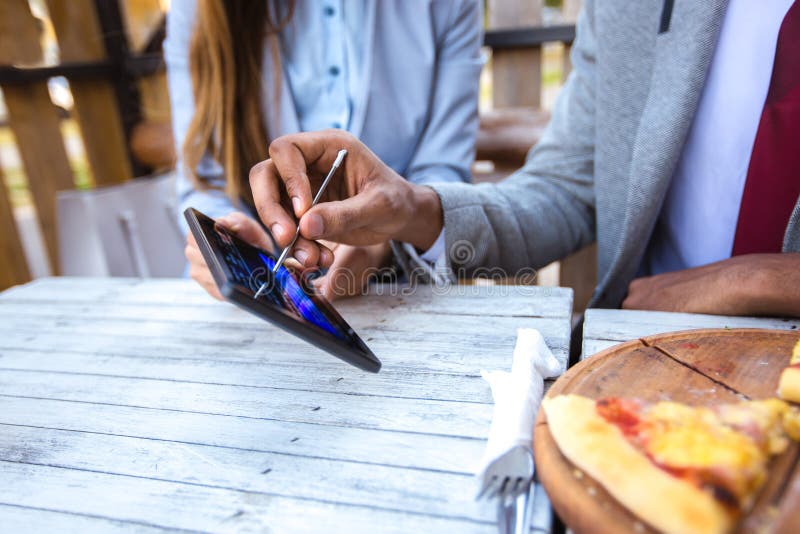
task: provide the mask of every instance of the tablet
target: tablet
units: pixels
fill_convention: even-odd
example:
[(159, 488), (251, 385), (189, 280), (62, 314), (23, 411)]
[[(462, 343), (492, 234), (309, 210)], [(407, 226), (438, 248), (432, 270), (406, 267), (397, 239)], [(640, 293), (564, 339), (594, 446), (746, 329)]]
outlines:
[[(365, 371), (378, 372), (382, 364), (361, 339), (325, 299), (316, 293), (303, 277), (289, 267), (282, 265), (276, 274), (271, 273), (277, 258), (272, 254), (247, 244), (200, 212), (190, 207), (183, 212), (190, 229), (221, 293), (225, 299), (255, 315), (299, 337), (317, 347)], [(258, 298), (253, 298), (262, 283), (267, 283), (268, 290)]]

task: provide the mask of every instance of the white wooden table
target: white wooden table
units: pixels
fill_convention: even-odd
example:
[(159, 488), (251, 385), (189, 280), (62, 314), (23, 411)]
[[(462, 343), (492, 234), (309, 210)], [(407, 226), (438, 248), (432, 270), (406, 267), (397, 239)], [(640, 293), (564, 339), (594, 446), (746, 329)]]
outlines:
[(457, 286), (442, 296), (425, 287), (409, 295), (369, 295), (336, 306), (384, 363), (379, 375), (364, 373), (227, 304), (215, 302), (188, 280), (43, 279), (0, 294), (0, 528), (3, 532), (136, 531), (184, 530), (203, 531), (495, 532), (495, 510), (491, 504), (474, 502), (472, 470), (482, 453), (492, 409), (490, 390), (479, 375), (480, 369), (509, 369), (517, 327), (538, 327), (557, 356), (566, 362), (572, 294), (569, 289)]
[(583, 333), (582, 358), (591, 356), (613, 345), (639, 338), (661, 333), (686, 330), (709, 328), (758, 328), (792, 330), (800, 330), (800, 319), (785, 319), (742, 317), (628, 310), (590, 309), (586, 311)]

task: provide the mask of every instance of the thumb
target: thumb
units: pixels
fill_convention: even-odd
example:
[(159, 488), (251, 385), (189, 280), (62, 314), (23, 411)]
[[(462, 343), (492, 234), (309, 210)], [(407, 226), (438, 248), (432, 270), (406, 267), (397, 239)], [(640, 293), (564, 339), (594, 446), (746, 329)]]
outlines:
[(342, 236), (346, 237), (353, 231), (367, 227), (372, 231), (394, 217), (387, 201), (385, 195), (364, 192), (344, 200), (327, 202), (319, 204), (310, 209), (300, 220), (300, 226), (301, 234), (308, 239), (314, 240), (323, 238), (341, 242), (348, 242)]
[(268, 251), (272, 249), (272, 243), (264, 228), (254, 220), (241, 212), (234, 212), (217, 220), (217, 222), (239, 238), (249, 244)]

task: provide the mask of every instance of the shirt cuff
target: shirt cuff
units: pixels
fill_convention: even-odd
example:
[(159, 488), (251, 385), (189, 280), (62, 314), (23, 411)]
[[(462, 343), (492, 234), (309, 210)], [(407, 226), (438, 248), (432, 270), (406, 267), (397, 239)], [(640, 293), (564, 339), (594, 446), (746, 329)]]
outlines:
[(443, 255), (445, 251), (445, 230), (443, 226), (442, 230), (436, 240), (430, 248), (420, 255), (422, 259), (434, 265)]

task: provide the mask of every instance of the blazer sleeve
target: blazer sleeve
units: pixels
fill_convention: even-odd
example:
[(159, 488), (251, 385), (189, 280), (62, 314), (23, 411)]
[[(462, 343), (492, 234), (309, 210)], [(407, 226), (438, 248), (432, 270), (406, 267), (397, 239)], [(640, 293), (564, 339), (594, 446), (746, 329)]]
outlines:
[[(195, 188), (181, 159), (181, 150), (189, 124), (194, 114), (194, 105), (189, 63), (189, 45), (195, 17), (195, 8), (196, 0), (173, 0), (167, 18), (167, 34), (164, 44), (164, 53), (171, 107), (173, 137), (178, 157), (176, 168), (177, 177), (176, 185), (179, 208), (179, 223), (185, 234), (189, 231), (181, 212), (188, 207), (193, 207), (213, 218), (223, 216), (237, 209), (222, 190), (214, 189), (200, 191)], [(223, 168), (210, 157), (205, 156), (195, 171), (212, 186), (224, 188), (225, 181)]]
[(551, 121), (538, 144), (530, 151), (523, 167), (507, 179), (497, 184), (433, 184), (443, 205), (446, 246), (450, 269), (458, 276), (474, 276), (478, 268), (500, 268), (509, 276), (543, 266), (591, 243), (595, 238), (594, 154), (595, 132), (595, 39), (593, 18), (594, 0), (588, 0), (577, 24), (577, 36), (571, 54), (573, 69), (555, 104)]
[(442, 5), (449, 7), (448, 19), (438, 43), (434, 85), (427, 123), (407, 170), (406, 177), (409, 181), (422, 184), (436, 182), (471, 182), (470, 167), (473, 161), (478, 125), (478, 100), (480, 71), (483, 65), (480, 49), (482, 42), (482, 4), (480, 0), (448, 1)]

